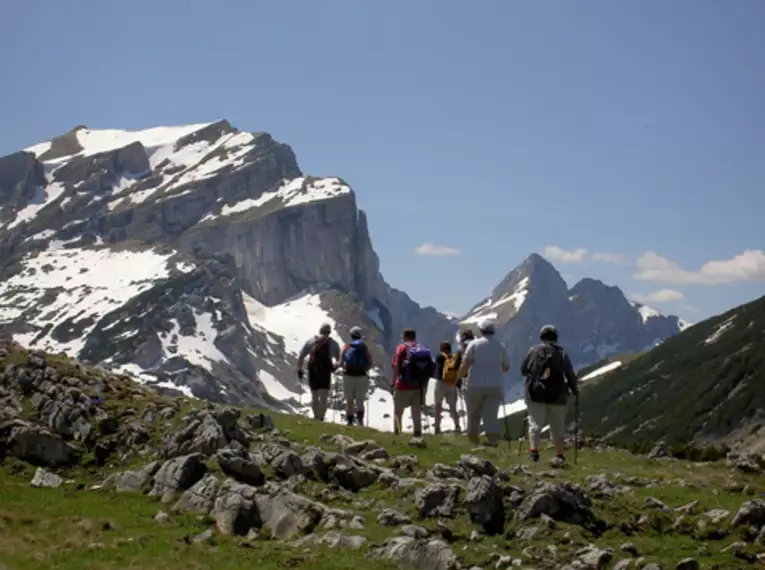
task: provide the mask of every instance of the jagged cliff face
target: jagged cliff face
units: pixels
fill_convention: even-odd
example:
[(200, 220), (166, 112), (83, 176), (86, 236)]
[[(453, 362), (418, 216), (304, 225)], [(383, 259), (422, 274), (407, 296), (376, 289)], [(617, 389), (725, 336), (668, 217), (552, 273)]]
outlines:
[(382, 377), (401, 328), (416, 325), (426, 341), (433, 342), (453, 334), (457, 323), (432, 309), (424, 309), (384, 282), (370, 239), (365, 215), (357, 207), (354, 191), (341, 179), (304, 177), (290, 148), (265, 133), (241, 133), (224, 120), (216, 123), (139, 131), (94, 131), (83, 127), (0, 160), (0, 250), (4, 259), (0, 289), (0, 325), (23, 344), (62, 351), (135, 374), (139, 380), (214, 400), (283, 408), (298, 405), (300, 391), (295, 374), (295, 359), (301, 345), (326, 321), (336, 324), (336, 339), (347, 338), (350, 325), (364, 326)]
[(519, 366), (530, 346), (537, 343), (540, 329), (547, 323), (558, 327), (561, 344), (565, 346), (576, 368), (587, 366), (611, 355), (637, 352), (650, 348), (683, 329), (685, 324), (676, 317), (667, 317), (652, 309), (628, 301), (620, 289), (593, 279), (583, 279), (570, 289), (555, 268), (541, 256), (533, 254), (507, 275), (488, 297), (476, 305), (461, 322), (463, 326), (475, 327), (483, 318), (494, 318), (498, 327), (497, 337), (506, 343), (513, 368), (512, 373), (514, 384), (508, 395), (508, 402), (521, 397)]

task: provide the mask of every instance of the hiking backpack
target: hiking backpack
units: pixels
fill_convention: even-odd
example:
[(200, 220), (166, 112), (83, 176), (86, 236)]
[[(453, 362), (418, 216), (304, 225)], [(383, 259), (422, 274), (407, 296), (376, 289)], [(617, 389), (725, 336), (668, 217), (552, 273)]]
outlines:
[(345, 349), (343, 363), (345, 373), (350, 376), (365, 376), (369, 368), (369, 362), (367, 348), (362, 340), (353, 340)]
[(458, 375), (457, 358), (455, 354), (448, 355), (444, 354), (445, 360), (442, 375), (442, 381), (449, 386), (453, 386), (457, 384), (458, 380)]
[(545, 344), (535, 350), (534, 358), (530, 368), (530, 374), (527, 380), (527, 384), (529, 397), (533, 402), (551, 404), (558, 402), (562, 394), (566, 393), (567, 389), (565, 377), (562, 369), (563, 355), (563, 349), (554, 344)]
[(330, 337), (317, 337), (312, 347), (308, 364), (308, 368), (309, 374), (316, 376), (324, 376), (331, 375), (333, 369), (330, 348)]
[(434, 363), (432, 359), (430, 351), (426, 346), (416, 343), (407, 347), (406, 352), (400, 365), (399, 378), (402, 384), (407, 387), (413, 389), (422, 389), (433, 375), (434, 369)]

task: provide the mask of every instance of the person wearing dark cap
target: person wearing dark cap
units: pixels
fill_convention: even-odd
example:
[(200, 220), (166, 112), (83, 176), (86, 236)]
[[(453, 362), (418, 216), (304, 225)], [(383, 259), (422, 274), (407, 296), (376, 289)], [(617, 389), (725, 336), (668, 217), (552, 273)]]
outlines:
[(343, 389), (346, 402), (346, 422), (350, 427), (356, 419), (358, 425), (363, 425), (365, 412), (365, 406), (369, 384), (368, 372), (373, 366), (373, 361), (368, 347), (362, 339), (362, 331), (360, 327), (356, 326), (350, 329), (351, 342), (343, 347), (340, 358), (343, 368)]
[(312, 406), (314, 418), (323, 421), (327, 410), (329, 393), (331, 387), (332, 375), (339, 364), (340, 358), (340, 348), (338, 343), (330, 337), (332, 329), (330, 324), (324, 324), (320, 327), (319, 334), (308, 340), (303, 347), (299, 355), (297, 365), (297, 373), (300, 380), (304, 378), (303, 366), (305, 359), (309, 358), (307, 367), (308, 373), (308, 382), (312, 397)]
[(525, 378), (525, 398), (527, 407), (530, 450), (530, 459), (535, 462), (539, 460), (540, 430), (548, 423), (556, 449), (556, 460), (560, 463), (564, 462), (565, 434), (565, 425), (568, 393), (578, 396), (578, 381), (571, 362), (566, 352), (558, 343), (558, 332), (555, 326), (545, 325), (540, 332), (541, 343), (534, 346), (530, 349), (521, 366), (521, 373)]

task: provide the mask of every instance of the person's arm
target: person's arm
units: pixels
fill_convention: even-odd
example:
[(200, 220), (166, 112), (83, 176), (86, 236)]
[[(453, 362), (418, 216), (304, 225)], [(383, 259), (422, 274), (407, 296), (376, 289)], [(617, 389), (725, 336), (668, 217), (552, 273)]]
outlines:
[(396, 347), (391, 361), (392, 367), (392, 371), (393, 377), (391, 383), (392, 387), (394, 385), (399, 373), (399, 367), (402, 356), (405, 349), (404, 345), (400, 344)]
[(333, 369), (337, 369), (340, 365), (341, 361), (340, 347), (338, 343), (334, 339), (330, 339), (330, 351), (331, 359), (334, 359)]
[(310, 354), (312, 348), (313, 342), (313, 338), (305, 343), (299, 354), (297, 365), (298, 370), (302, 369), (306, 357)]
[(569, 357), (565, 351), (563, 355), (564, 373), (566, 377), (568, 386), (572, 394), (578, 396), (579, 389), (578, 388), (578, 380)]
[(474, 345), (472, 341), (465, 350), (461, 365), (460, 366), (458, 376), (461, 378), (466, 377), (469, 371), (470, 367), (474, 361)]
[(531, 373), (531, 367), (532, 355), (534, 351), (533, 347), (528, 350), (528, 351), (521, 365), (521, 369), (520, 369), (522, 377), (528, 377)]

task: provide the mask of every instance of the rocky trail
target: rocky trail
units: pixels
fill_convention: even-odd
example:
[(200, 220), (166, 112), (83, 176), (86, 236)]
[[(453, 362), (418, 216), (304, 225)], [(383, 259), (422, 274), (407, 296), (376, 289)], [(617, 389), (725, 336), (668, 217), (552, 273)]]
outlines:
[(136, 384), (129, 378), (84, 365), (64, 356), (28, 351), (15, 344), (0, 345), (0, 569), (222, 568), (288, 568), (309, 564), (314, 570), (406, 568), (428, 570), (487, 569), (712, 569), (755, 568), (765, 563), (765, 458), (750, 454), (731, 455), (727, 461), (701, 464), (681, 461), (655, 454), (650, 458), (595, 444), (579, 451), (579, 465), (552, 468), (548, 449), (537, 466), (516, 455), (516, 446), (472, 447), (465, 438), (445, 435), (416, 440), (363, 428), (323, 424), (297, 416), (259, 413), (163, 395)]

